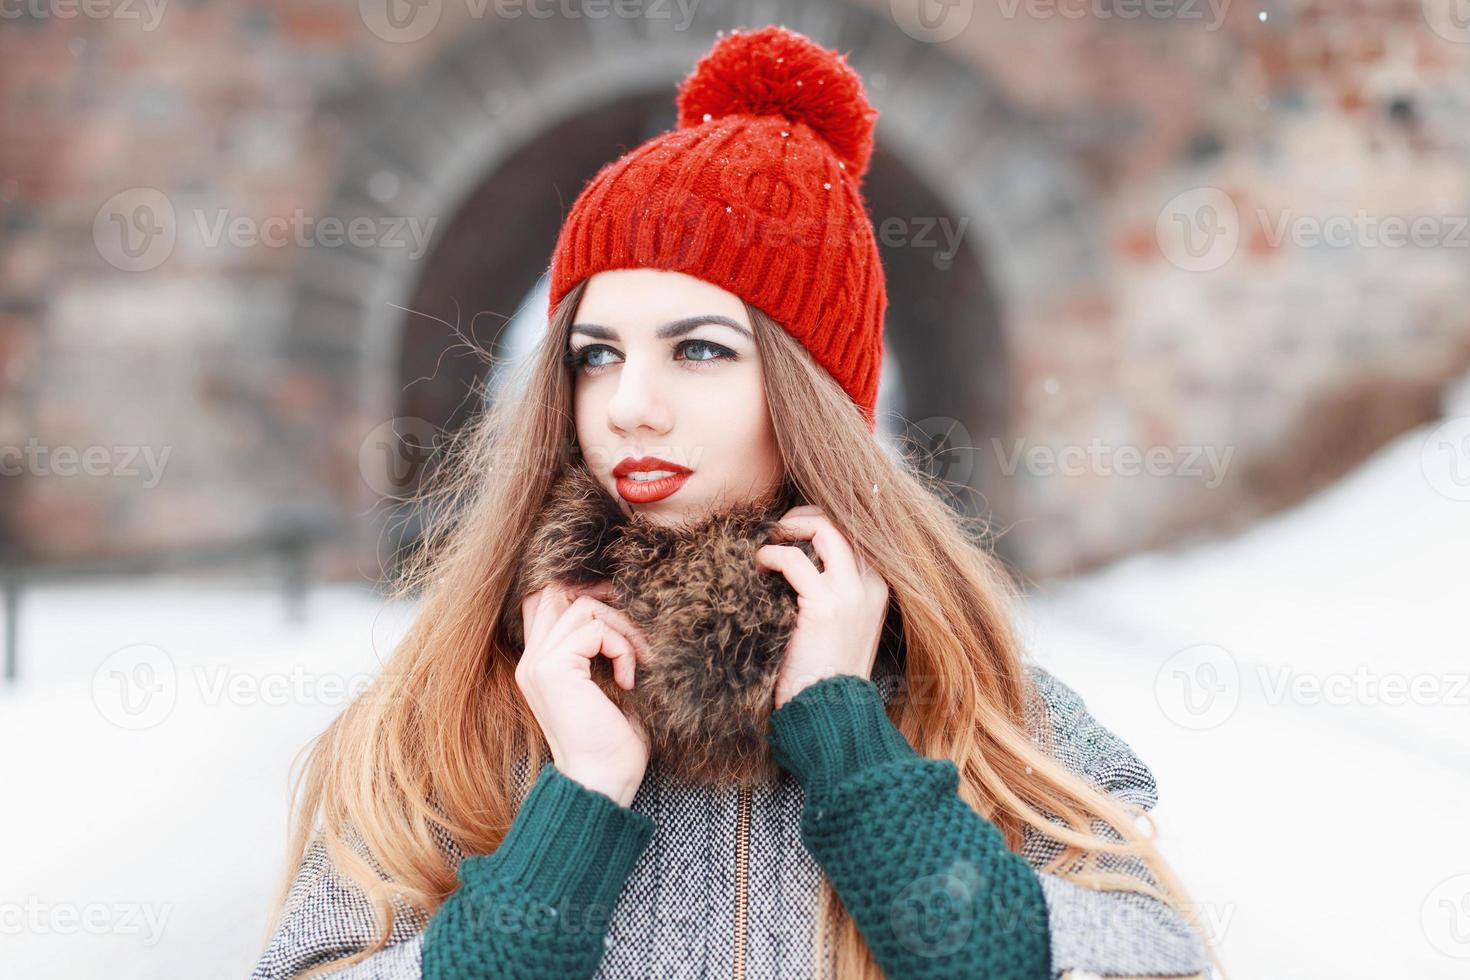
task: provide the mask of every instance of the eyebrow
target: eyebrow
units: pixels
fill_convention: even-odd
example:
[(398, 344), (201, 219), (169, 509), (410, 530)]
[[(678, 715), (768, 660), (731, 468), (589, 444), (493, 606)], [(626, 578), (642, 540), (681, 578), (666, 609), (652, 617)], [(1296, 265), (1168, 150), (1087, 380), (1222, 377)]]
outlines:
[[(670, 322), (658, 328), (655, 336), (660, 340), (684, 335), (703, 324), (719, 324), (732, 328), (748, 339), (753, 340), (753, 336), (749, 330), (733, 319), (719, 315), (708, 314), (693, 316)], [(576, 323), (571, 328), (571, 334), (582, 333), (597, 339), (612, 340), (618, 339), (618, 333), (609, 327), (588, 323)]]

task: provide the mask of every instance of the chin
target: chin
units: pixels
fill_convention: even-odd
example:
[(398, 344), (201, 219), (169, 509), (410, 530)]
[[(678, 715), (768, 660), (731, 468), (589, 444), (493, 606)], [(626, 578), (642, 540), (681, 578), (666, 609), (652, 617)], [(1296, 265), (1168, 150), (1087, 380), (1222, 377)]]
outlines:
[(663, 529), (673, 529), (689, 527), (703, 520), (707, 520), (710, 512), (710, 507), (691, 507), (687, 506), (679, 508), (657, 509), (658, 504), (636, 508), (636, 512), (641, 520)]

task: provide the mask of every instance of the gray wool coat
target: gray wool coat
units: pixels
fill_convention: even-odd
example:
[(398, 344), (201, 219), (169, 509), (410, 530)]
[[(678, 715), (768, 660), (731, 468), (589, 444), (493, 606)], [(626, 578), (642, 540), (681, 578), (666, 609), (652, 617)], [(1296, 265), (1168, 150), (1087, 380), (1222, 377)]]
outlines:
[[(669, 781), (652, 764), (630, 806), (656, 821), (656, 832), (624, 887), (608, 923), (605, 952), (594, 979), (731, 977), (734, 963), (737, 789), (696, 789)], [(1149, 977), (1208, 975), (1210, 962), (1197, 935), (1175, 912), (1148, 896), (1087, 889), (1039, 869), (1062, 849), (1058, 841), (1028, 828), (1020, 853), (1037, 871), (1048, 910), (1053, 978), (1086, 976)], [(801, 842), (799, 831), (804, 790), (786, 772), (778, 783), (754, 788), (750, 797), (746, 973), (750, 978), (817, 978), (811, 931), (822, 873)], [(251, 975), (251, 980), (286, 980), (311, 965), (342, 957), (372, 944), (376, 931), (371, 904), (327, 861), (322, 844), (313, 842), (297, 873), (277, 929)], [(1076, 691), (1034, 662), (1027, 664), (1046, 708), (1030, 707), (1026, 720), (1035, 739), (1049, 723), (1057, 759), (1118, 799), (1150, 810), (1159, 800), (1154, 775), (1125, 742), (1093, 719)], [(345, 980), (419, 980), (425, 920), (411, 913), (397, 916), (390, 945), (336, 976)], [(1100, 866), (1152, 880), (1137, 859), (1103, 855)], [(886, 703), (891, 702), (899, 681), (880, 661), (872, 677)], [(522, 800), (529, 784), (523, 758), (518, 777)], [(441, 840), (454, 861), (463, 857), (451, 840)]]

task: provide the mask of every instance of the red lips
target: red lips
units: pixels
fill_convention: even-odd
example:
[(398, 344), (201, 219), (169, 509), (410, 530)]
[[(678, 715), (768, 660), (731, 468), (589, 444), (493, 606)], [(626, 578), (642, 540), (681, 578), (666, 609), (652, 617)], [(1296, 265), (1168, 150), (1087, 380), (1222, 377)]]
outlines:
[(627, 457), (620, 461), (614, 468), (612, 472), (615, 477), (623, 477), (634, 471), (668, 470), (683, 473), (692, 472), (687, 468), (654, 456), (644, 456), (639, 458)]
[[(693, 473), (687, 468), (654, 456), (634, 457), (623, 458), (613, 469), (616, 487), (621, 497), (631, 503), (648, 503), (668, 497), (682, 487)], [(651, 480), (637, 480), (628, 475), (635, 471), (660, 471), (671, 471), (673, 475)]]

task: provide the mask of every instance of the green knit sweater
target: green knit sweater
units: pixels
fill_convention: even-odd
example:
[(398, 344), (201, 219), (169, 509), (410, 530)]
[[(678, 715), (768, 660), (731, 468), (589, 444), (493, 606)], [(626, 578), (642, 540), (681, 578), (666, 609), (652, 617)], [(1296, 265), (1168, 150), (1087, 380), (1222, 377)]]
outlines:
[[(888, 978), (986, 977), (992, 980), (1046, 980), (1050, 975), (1050, 948), (1044, 895), (1029, 863), (1006, 848), (1001, 832), (959, 799), (956, 764), (919, 756), (889, 719), (875, 684), (853, 674), (816, 681), (772, 714), (769, 739), (776, 761), (801, 783), (805, 796), (801, 825), (802, 841), (830, 881)], [(459, 868), (460, 886), (430, 918), (421, 955), (424, 980), (589, 977), (597, 970), (613, 905), (655, 830), (652, 819), (570, 779), (549, 763), (544, 766), (495, 853), (465, 857)]]

